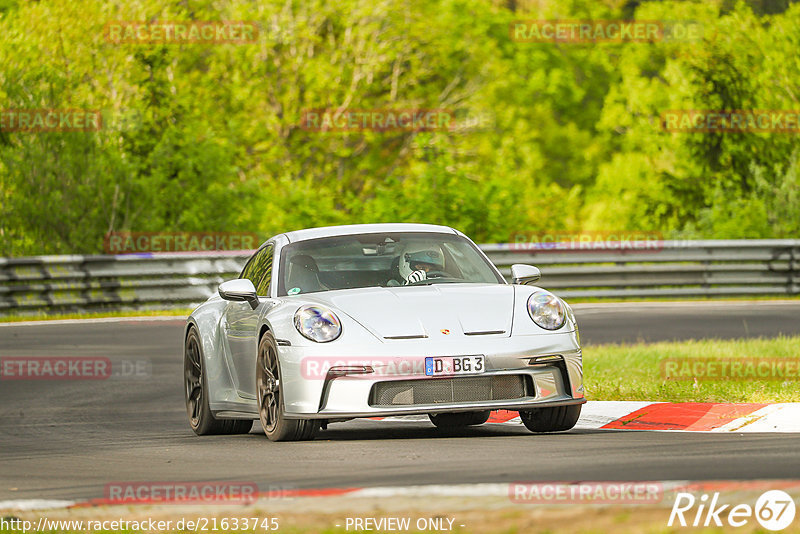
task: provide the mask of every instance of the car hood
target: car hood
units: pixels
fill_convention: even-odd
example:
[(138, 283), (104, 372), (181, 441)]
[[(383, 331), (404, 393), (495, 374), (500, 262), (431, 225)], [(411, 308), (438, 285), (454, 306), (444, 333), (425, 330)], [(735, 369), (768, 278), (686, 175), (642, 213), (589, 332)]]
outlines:
[(396, 339), (433, 338), (443, 336), (478, 336), (482, 335), (509, 336), (511, 332), (514, 304), (514, 289), (512, 285), (492, 284), (434, 284), (426, 286), (375, 288), (335, 291), (313, 294), (314, 299), (348, 315), (378, 337), (384, 339)]

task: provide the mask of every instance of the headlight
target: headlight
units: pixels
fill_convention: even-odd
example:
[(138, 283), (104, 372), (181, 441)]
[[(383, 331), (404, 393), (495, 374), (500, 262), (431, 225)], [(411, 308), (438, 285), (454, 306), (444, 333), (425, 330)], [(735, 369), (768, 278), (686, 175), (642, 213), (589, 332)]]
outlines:
[(545, 291), (538, 291), (529, 297), (527, 304), (529, 314), (532, 320), (540, 327), (549, 330), (556, 330), (562, 327), (565, 323), (567, 315), (566, 309), (564, 304), (557, 296)]
[(341, 330), (341, 323), (337, 316), (331, 311), (320, 306), (306, 305), (298, 309), (294, 316), (294, 324), (299, 333), (311, 340), (317, 342), (327, 342), (332, 341), (339, 337)]

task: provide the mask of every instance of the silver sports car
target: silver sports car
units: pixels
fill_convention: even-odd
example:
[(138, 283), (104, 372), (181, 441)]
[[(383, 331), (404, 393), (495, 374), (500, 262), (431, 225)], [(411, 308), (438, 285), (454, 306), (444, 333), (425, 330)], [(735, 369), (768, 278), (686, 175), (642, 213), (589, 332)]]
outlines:
[(441, 428), (483, 424), (498, 409), (518, 411), (525, 426), (533, 432), (563, 431), (574, 427), (584, 402), (581, 352), (576, 322), (570, 307), (552, 293), (532, 285), (540, 276), (538, 268), (527, 265), (512, 266), (513, 284), (508, 284), (483, 252), (464, 234), (449, 227), (418, 224), (371, 224), (308, 229), (277, 235), (263, 244), (247, 262), (238, 278), (219, 285), (219, 296), (213, 296), (191, 313), (186, 325), (184, 360), (186, 404), (191, 427), (197, 435), (248, 432), (257, 418), (271, 441), (311, 439), (318, 428), (354, 418), (426, 413), (434, 425)]

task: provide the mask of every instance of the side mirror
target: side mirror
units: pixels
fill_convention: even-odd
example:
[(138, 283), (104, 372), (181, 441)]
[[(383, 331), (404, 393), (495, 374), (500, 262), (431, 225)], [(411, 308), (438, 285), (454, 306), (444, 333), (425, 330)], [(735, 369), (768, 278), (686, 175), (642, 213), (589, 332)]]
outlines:
[(537, 267), (524, 264), (513, 264), (511, 268), (512, 276), (512, 284), (517, 284), (526, 285), (531, 284), (537, 281), (541, 278), (541, 272)]
[(228, 301), (241, 302), (248, 302), (253, 310), (258, 306), (259, 302), (255, 288), (252, 282), (248, 279), (235, 279), (226, 281), (219, 285), (218, 291), (221, 298)]

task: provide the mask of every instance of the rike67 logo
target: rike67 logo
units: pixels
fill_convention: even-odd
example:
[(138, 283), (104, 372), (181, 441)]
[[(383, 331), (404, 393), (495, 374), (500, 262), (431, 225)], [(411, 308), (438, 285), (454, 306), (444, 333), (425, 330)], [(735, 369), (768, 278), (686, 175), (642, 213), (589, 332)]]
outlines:
[(754, 507), (747, 504), (739, 504), (735, 505), (719, 503), (720, 494), (716, 491), (710, 499), (708, 494), (702, 494), (699, 499), (690, 493), (678, 493), (669, 518), (668, 526), (672, 527), (676, 520), (680, 526), (704, 527), (715, 526), (722, 527), (726, 525), (733, 527), (739, 527), (747, 525), (753, 518), (764, 528), (771, 531), (779, 531), (785, 529), (793, 522), (795, 515), (795, 504), (791, 496), (782, 490), (771, 490), (762, 494), (757, 500)]

